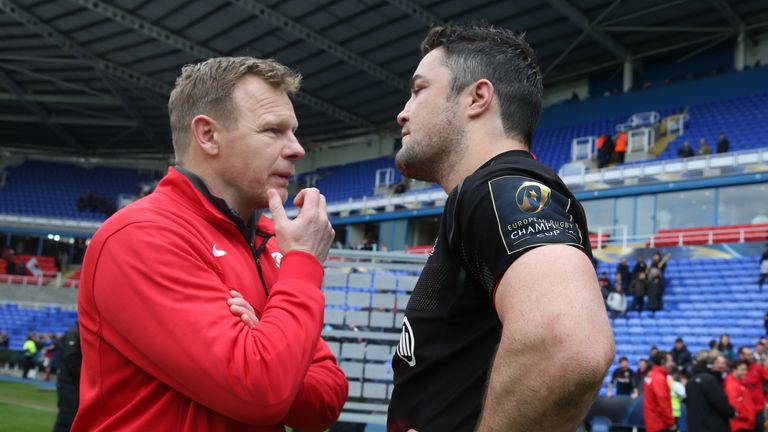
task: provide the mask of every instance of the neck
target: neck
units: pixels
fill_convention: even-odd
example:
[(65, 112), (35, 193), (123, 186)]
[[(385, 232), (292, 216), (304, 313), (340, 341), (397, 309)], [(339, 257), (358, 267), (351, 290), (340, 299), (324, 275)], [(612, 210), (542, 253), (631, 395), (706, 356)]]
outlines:
[(193, 158), (188, 158), (178, 165), (191, 172), (199, 177), (204, 183), (210, 194), (224, 200), (229, 208), (234, 210), (244, 222), (248, 221), (254, 209), (247, 206), (239, 202), (233, 198), (234, 194), (230, 192), (231, 189), (223, 182), (219, 178), (209, 164), (201, 163), (196, 163)]
[(446, 193), (450, 193), (458, 184), (488, 161), (502, 153), (513, 150), (521, 150), (528, 151), (528, 147), (518, 140), (501, 135), (478, 134), (473, 134), (468, 130), (466, 137), (465, 147), (466, 151), (462, 158), (452, 167), (447, 172), (442, 175), (438, 182), (442, 188)]

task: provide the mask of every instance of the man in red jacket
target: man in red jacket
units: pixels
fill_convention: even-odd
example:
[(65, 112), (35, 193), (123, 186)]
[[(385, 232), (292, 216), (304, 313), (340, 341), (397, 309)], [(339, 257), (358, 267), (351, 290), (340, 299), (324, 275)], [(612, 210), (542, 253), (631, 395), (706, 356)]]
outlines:
[[(84, 261), (78, 302), (83, 356), (80, 405), (73, 427), (74, 431), (284, 431), (284, 424), (302, 430), (324, 430), (336, 420), (346, 399), (349, 385), (325, 342), (320, 338), (323, 322), (322, 266), (334, 234), (327, 216), (325, 198), (315, 189), (304, 189), (294, 201), (300, 212), (294, 220), (287, 219), (283, 207), (295, 161), (305, 154), (294, 134), (298, 124), (288, 93), (297, 91), (301, 77), (273, 60), (239, 57), (214, 59), (184, 67), (168, 102), (176, 163), (153, 193), (126, 207), (107, 220), (92, 239)], [(267, 206), (272, 212), (271, 220), (260, 214)]]
[(768, 383), (768, 370), (762, 364), (755, 362), (754, 356), (751, 348), (747, 346), (742, 346), (739, 350), (739, 360), (745, 360), (749, 365), (748, 370), (744, 378), (743, 382), (751, 398), (756, 411), (755, 426), (755, 432), (763, 432), (765, 419), (764, 415), (765, 399), (763, 391), (763, 387), (764, 383)]
[(650, 373), (644, 378), (644, 395), (643, 410), (646, 432), (653, 432), (676, 431), (677, 427), (675, 420), (672, 413), (670, 387), (667, 380), (667, 376), (675, 367), (671, 354), (663, 351), (657, 351), (652, 358), (653, 367)]
[(751, 432), (755, 429), (756, 408), (743, 382), (749, 367), (749, 363), (743, 360), (739, 360), (734, 366), (731, 373), (726, 379), (725, 384), (725, 389), (729, 403), (736, 410), (736, 416), (730, 420), (731, 432)]

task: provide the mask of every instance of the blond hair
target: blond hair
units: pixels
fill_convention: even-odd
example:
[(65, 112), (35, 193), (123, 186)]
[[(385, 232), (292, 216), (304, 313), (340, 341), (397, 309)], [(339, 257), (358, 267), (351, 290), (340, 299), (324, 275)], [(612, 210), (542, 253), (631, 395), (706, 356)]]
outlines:
[(261, 59), (250, 57), (218, 57), (194, 64), (184, 66), (180, 75), (170, 96), (168, 106), (173, 145), (177, 162), (180, 162), (188, 149), (191, 138), (190, 124), (193, 118), (201, 114), (209, 115), (228, 129), (237, 125), (237, 108), (232, 97), (235, 85), (244, 75), (255, 75), (278, 90), (288, 93), (298, 92), (301, 81), (301, 75), (272, 59)]

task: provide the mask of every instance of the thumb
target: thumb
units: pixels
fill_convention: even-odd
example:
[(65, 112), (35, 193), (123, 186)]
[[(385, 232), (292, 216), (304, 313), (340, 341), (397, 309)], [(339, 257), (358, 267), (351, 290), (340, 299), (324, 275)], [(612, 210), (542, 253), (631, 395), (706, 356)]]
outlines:
[(273, 220), (275, 223), (282, 222), (287, 219), (287, 217), (283, 205), (282, 200), (278, 192), (272, 188), (267, 191), (268, 196), (269, 208), (272, 215)]

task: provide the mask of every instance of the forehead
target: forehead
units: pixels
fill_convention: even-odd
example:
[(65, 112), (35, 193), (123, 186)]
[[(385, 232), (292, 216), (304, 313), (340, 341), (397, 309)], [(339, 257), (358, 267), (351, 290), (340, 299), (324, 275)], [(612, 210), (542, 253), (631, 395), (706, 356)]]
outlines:
[(233, 94), (233, 98), (239, 111), (240, 116), (245, 114), (260, 117), (266, 116), (271, 117), (279, 117), (295, 121), (296, 117), (294, 111), (293, 106), (287, 94), (283, 91), (274, 87), (260, 78), (254, 75), (246, 75), (237, 81)]
[(444, 56), (444, 48), (438, 48), (431, 51), (423, 57), (414, 73), (414, 78), (423, 77), (432, 80), (442, 77), (448, 76), (450, 72), (447, 67), (443, 64)]

